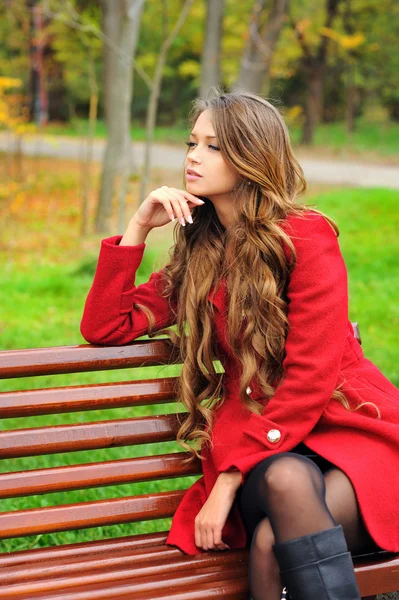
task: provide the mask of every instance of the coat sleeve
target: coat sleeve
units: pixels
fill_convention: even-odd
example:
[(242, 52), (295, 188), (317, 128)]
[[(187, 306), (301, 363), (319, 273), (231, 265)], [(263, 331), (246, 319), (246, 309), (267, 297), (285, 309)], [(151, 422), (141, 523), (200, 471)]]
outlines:
[(168, 301), (160, 295), (163, 270), (151, 274), (148, 282), (135, 287), (136, 271), (141, 263), (146, 243), (130, 246), (122, 246), (118, 245), (123, 236), (114, 236), (102, 240), (99, 257), (93, 283), (87, 297), (81, 322), (80, 330), (85, 340), (92, 344), (107, 345), (125, 345), (148, 332), (148, 320), (144, 312), (135, 304), (142, 304), (153, 312), (156, 322), (155, 330), (175, 324), (173, 305), (169, 306)]
[(291, 450), (303, 441), (316, 424), (330, 400), (336, 385), (348, 329), (348, 305), (347, 272), (335, 232), (326, 219), (313, 211), (308, 218), (291, 217), (286, 231), (296, 248), (297, 262), (291, 274), (287, 292), (289, 329), (286, 339), (283, 364), (284, 378), (261, 415), (252, 413), (243, 426), (239, 444), (226, 456), (218, 469), (219, 473), (238, 469), (242, 474), (242, 481), (257, 463), (271, 455)]

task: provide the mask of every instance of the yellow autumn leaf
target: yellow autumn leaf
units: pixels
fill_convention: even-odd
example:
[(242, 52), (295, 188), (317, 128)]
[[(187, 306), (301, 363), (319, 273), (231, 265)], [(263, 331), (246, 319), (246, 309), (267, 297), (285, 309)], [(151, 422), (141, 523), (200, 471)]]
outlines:
[(9, 207), (9, 212), (10, 210), (11, 214), (16, 214), (25, 200), (25, 193), (21, 191), (20, 191), (18, 192), (17, 192), (14, 198)]
[(198, 61), (190, 60), (186, 60), (179, 65), (178, 70), (179, 75), (183, 76), (184, 77), (195, 77), (199, 75), (200, 71), (200, 65)]
[(365, 37), (362, 33), (358, 33), (350, 36), (342, 36), (341, 39), (341, 46), (346, 49), (352, 49), (356, 48), (361, 45), (365, 42)]
[(300, 20), (296, 23), (296, 29), (299, 33), (303, 34), (306, 29), (308, 28), (311, 23), (311, 22), (309, 19), (305, 18)]
[(344, 35), (330, 28), (322, 27), (320, 31), (326, 37), (333, 40), (339, 44), (342, 48), (350, 50), (355, 48), (359, 46), (365, 42), (365, 38), (364, 34), (360, 33), (356, 33), (352, 35)]
[(22, 82), (21, 80), (17, 78), (3, 77), (0, 76), (0, 89), (8, 89), (16, 87), (20, 87), (22, 86)]
[(11, 191), (7, 185), (0, 184), (0, 199), (5, 199), (9, 197), (11, 192)]
[(327, 37), (339, 43), (341, 43), (341, 39), (342, 37), (340, 33), (330, 28), (325, 27), (321, 27), (320, 29), (320, 33), (326, 37)]
[(304, 112), (303, 113), (303, 108), (299, 105), (295, 105), (284, 111), (284, 118), (288, 126), (290, 127), (294, 125), (297, 125), (300, 120), (302, 119)]
[(10, 181), (8, 185), (8, 188), (10, 192), (16, 192), (18, 190), (19, 184), (15, 181)]

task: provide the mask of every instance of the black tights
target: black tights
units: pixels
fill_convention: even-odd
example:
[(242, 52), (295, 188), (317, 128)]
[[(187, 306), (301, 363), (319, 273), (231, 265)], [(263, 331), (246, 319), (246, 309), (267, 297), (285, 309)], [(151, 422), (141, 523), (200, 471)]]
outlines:
[(343, 472), (320, 457), (320, 466), (306, 456), (293, 452), (284, 452), (272, 456), (258, 463), (248, 476), (238, 495), (238, 505), (250, 542), (249, 571), (249, 583), (252, 600), (280, 600), (282, 587), (277, 564), (272, 551), (272, 545), (333, 527), (340, 524), (344, 531), (349, 550), (353, 553), (365, 552), (378, 549), (365, 529), (359, 513), (359, 509), (351, 482)]

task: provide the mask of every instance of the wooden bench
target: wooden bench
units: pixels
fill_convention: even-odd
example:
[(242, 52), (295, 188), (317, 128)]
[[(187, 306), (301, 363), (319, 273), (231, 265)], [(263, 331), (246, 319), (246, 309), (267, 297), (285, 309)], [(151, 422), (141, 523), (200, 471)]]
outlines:
[[(167, 530), (159, 532), (9, 552), (0, 554), (1, 598), (76, 600), (122, 598), (191, 600), (217, 598), (228, 600), (248, 600), (247, 551), (208, 552), (188, 557), (177, 549), (165, 545)], [(0, 431), (0, 458), (33, 457), (31, 470), (0, 473), (0, 498), (25, 498), (33, 495), (197, 475), (201, 473), (200, 460), (190, 466), (182, 466), (181, 459), (185, 454), (179, 452), (94, 463), (97, 449), (170, 441), (175, 439), (178, 418), (173, 413), (140, 417), (90, 422), (48, 426)], [(175, 490), (86, 502), (0, 512), (0, 539), (13, 538), (123, 523), (133, 523), (172, 516), (185, 491)], [(0, 414), (2, 419), (125, 407), (135, 407), (174, 402), (175, 376), (136, 381), (2, 392), (0, 396)], [(167, 340), (138, 340), (125, 347), (103, 347), (88, 345), (8, 351), (0, 351), (0, 378), (13, 378), (165, 365), (176, 359)], [(355, 557), (356, 573), (363, 598), (399, 589), (399, 555), (382, 553)], [(74, 452), (79, 450), (93, 450), (93, 463), (38, 469), (34, 456)]]

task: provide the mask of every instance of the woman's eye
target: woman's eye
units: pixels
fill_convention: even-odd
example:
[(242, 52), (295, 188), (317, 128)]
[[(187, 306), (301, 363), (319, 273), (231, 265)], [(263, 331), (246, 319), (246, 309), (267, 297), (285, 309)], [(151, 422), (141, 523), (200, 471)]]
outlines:
[[(190, 142), (185, 142), (185, 144), (190, 148), (197, 144), (193, 143), (195, 142)], [(218, 147), (213, 145), (209, 145), (208, 147), (214, 150), (220, 150), (220, 148)]]

